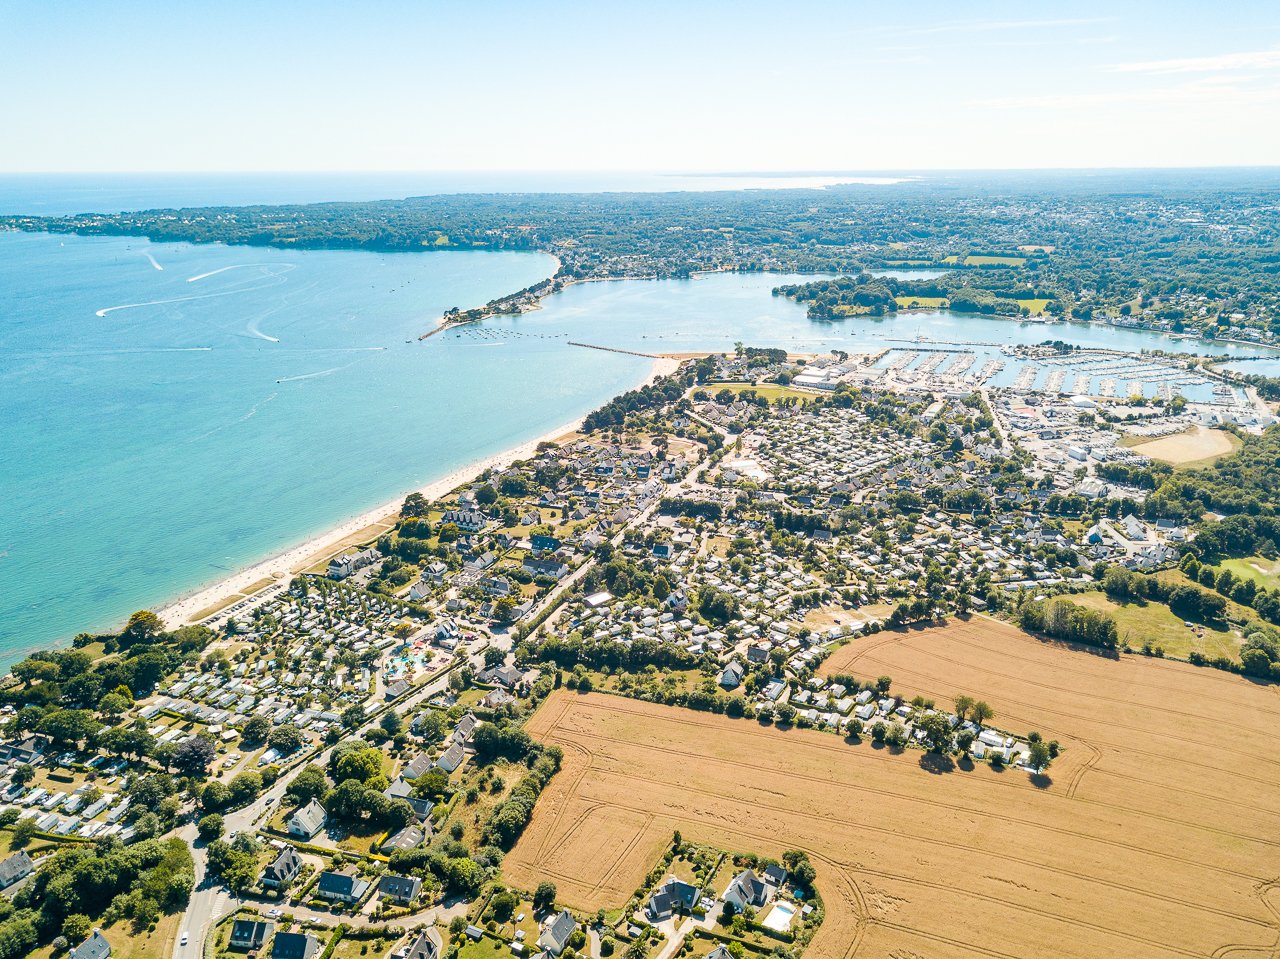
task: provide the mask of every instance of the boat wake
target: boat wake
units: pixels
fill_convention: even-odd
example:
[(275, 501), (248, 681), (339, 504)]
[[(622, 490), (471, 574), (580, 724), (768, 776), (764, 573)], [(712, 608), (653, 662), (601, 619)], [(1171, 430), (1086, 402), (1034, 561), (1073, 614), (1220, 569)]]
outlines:
[(186, 282), (191, 283), (199, 281), (219, 274), (238, 269), (257, 267), (266, 268), (270, 268), (274, 266), (283, 267), (282, 272), (296, 268), (293, 264), (250, 263), (252, 264), (238, 264), (224, 267), (200, 274), (187, 278)]
[(149, 261), (152, 266), (158, 271), (163, 271), (164, 268), (158, 263), (153, 255), (149, 253), (144, 254)]
[(263, 332), (257, 327), (256, 322), (251, 322), (246, 328), (246, 332), (255, 337), (274, 343), (279, 343), (281, 339)]
[(266, 282), (214, 292), (113, 306), (94, 311), (97, 317), (104, 317), (113, 312), (151, 306), (162, 305), (235, 295), (255, 291), (287, 282), (282, 275), (292, 269), (293, 265), (284, 265), (288, 267), (274, 273), (264, 274), (263, 278)]
[(306, 380), (331, 375), (347, 367), (337, 367), (329, 369), (290, 377), (281, 378), (276, 381), (277, 384)]

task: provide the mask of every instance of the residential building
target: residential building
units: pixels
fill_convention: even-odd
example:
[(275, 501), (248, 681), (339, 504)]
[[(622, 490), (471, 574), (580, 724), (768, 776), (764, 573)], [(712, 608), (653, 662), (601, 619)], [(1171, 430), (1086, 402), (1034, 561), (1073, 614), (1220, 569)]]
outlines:
[(285, 846), (278, 855), (264, 870), (260, 878), (261, 885), (266, 888), (283, 889), (290, 885), (302, 869), (302, 860), (293, 846)]
[(326, 871), (321, 874), (316, 887), (316, 896), (332, 902), (339, 902), (350, 905), (358, 902), (369, 889), (369, 882), (360, 878), (353, 866), (337, 871)]
[(316, 954), (319, 946), (318, 938), (310, 933), (284, 932), (277, 932), (272, 941), (271, 959), (309, 959)]
[(0, 862), (0, 889), (7, 888), (30, 874), (34, 871), (34, 864), (29, 855), (24, 851), (19, 851)]
[(233, 922), (228, 941), (229, 946), (233, 949), (249, 951), (254, 951), (262, 948), (269, 938), (274, 927), (272, 923), (253, 919), (237, 919)]
[(308, 804), (295, 812), (288, 822), (288, 832), (292, 835), (307, 840), (313, 838), (325, 825), (327, 818), (323, 806), (313, 798)]
[(71, 949), (69, 953), (70, 959), (108, 959), (111, 954), (111, 945), (98, 929), (94, 929), (91, 935), (77, 946)]
[(563, 910), (546, 923), (537, 941), (537, 946), (553, 956), (559, 956), (567, 947), (568, 941), (573, 932), (578, 928), (577, 922), (568, 910)]
[(420, 891), (422, 880), (416, 877), (408, 877), (389, 873), (382, 876), (379, 882), (378, 889), (379, 895), (386, 899), (399, 905), (409, 905), (416, 899)]

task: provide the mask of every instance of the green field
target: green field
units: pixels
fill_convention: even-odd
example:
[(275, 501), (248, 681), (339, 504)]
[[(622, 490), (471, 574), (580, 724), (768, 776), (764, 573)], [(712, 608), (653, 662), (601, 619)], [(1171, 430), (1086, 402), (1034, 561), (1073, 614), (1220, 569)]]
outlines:
[(1185, 658), (1194, 650), (1211, 657), (1224, 656), (1234, 659), (1238, 658), (1239, 638), (1229, 629), (1215, 629), (1207, 627), (1188, 628), (1184, 621), (1163, 604), (1153, 602), (1118, 604), (1099, 591), (1070, 595), (1070, 600), (1082, 606), (1110, 614), (1116, 622), (1121, 642), (1127, 641), (1130, 647), (1140, 649), (1148, 642), (1154, 647), (1161, 647), (1168, 656)]
[(1038, 299), (1019, 299), (1017, 302), (1022, 306), (1028, 309), (1031, 315), (1040, 315), (1044, 312), (1045, 306), (1051, 301), (1046, 298), (1040, 298)]
[(1220, 562), (1219, 568), (1230, 570), (1238, 579), (1248, 579), (1253, 581), (1260, 587), (1271, 589), (1280, 588), (1280, 561), (1267, 559), (1257, 556), (1240, 559), (1230, 559)]
[(925, 309), (937, 309), (943, 307), (947, 301), (945, 297), (899, 296), (894, 298), (900, 309), (920, 308)]
[(786, 386), (767, 384), (756, 386), (739, 383), (728, 383), (722, 384), (716, 383), (703, 388), (713, 396), (722, 389), (728, 389), (737, 396), (744, 391), (754, 391), (757, 395), (765, 398), (771, 403), (779, 398), (794, 397), (806, 404), (816, 398), (814, 393)]
[(964, 263), (968, 266), (999, 265), (1018, 267), (1023, 266), (1026, 261), (1024, 257), (1010, 256), (980, 256), (970, 255), (965, 258)]

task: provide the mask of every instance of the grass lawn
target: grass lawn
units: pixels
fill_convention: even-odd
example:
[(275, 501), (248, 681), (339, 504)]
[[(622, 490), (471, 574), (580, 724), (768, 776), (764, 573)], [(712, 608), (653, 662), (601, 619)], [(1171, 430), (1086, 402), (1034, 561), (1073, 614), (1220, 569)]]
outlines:
[(711, 554), (723, 559), (727, 556), (732, 543), (732, 539), (726, 536), (717, 535), (710, 538), (708, 542), (708, 549)]
[[(33, 857), (42, 852), (56, 848), (58, 844), (35, 836), (26, 845), (21, 848)], [(0, 857), (5, 857), (10, 853), (16, 851), (12, 846), (13, 834), (10, 829), (0, 830)]]
[(167, 959), (172, 955), (174, 944), (180, 932), (183, 913), (174, 913), (163, 917), (158, 921), (154, 930), (135, 934), (131, 923), (119, 923), (102, 930), (112, 947), (112, 959)]
[(457, 694), (456, 705), (466, 710), (476, 707), (482, 699), (492, 691), (491, 689), (484, 689), (475, 687), (471, 687)]
[(321, 573), (326, 571), (330, 558), (352, 547), (363, 546), (371, 543), (394, 526), (395, 516), (390, 516), (387, 520), (373, 523), (343, 538), (337, 542), (320, 550), (303, 560), (292, 572), (297, 573), (306, 572)]
[(376, 851), (375, 847), (379, 840), (386, 834), (386, 830), (378, 829), (366, 832), (354, 832), (350, 833), (336, 844), (339, 849), (363, 855), (367, 855)]
[(1236, 578), (1253, 580), (1258, 586), (1273, 589), (1280, 588), (1280, 561), (1266, 559), (1259, 556), (1253, 556), (1240, 559), (1225, 559), (1218, 568), (1230, 570)]
[[(706, 935), (699, 935), (697, 929), (684, 940), (690, 947), (690, 952), (685, 955), (687, 959), (701, 959), (712, 952), (723, 943), (719, 940)], [(749, 957), (765, 951), (749, 943), (743, 943)], [(722, 926), (720, 932), (728, 932)]]
[(754, 391), (755, 394), (772, 402), (779, 398), (793, 397), (805, 404), (809, 403), (815, 398), (815, 394), (791, 387), (769, 384), (754, 386), (750, 384), (734, 383), (714, 384), (714, 389), (707, 389), (713, 396), (722, 389), (729, 389), (735, 396), (739, 395), (744, 391)]
[(607, 676), (600, 673), (590, 673), (596, 690), (618, 690), (625, 675), (634, 687), (652, 684), (685, 691), (697, 688), (706, 678), (700, 669), (687, 669), (685, 670), (671, 670), (654, 674), (638, 673)]
[(200, 610), (187, 620), (194, 623), (214, 615), (232, 605), (243, 600), (245, 598), (244, 594), (236, 593), (227, 597), (222, 600)]
[(968, 266), (1000, 265), (1020, 267), (1026, 263), (1025, 257), (1007, 256), (978, 256), (970, 255), (965, 258), (964, 263)]
[(1120, 639), (1136, 649), (1140, 649), (1147, 643), (1162, 648), (1167, 655), (1185, 658), (1192, 651), (1199, 651), (1210, 657), (1223, 656), (1236, 660), (1239, 650), (1239, 640), (1230, 629), (1188, 628), (1183, 620), (1164, 605), (1153, 601), (1141, 605), (1134, 603), (1119, 605), (1100, 591), (1095, 591), (1068, 596), (1070, 600), (1084, 607), (1108, 613), (1115, 619)]
[(1038, 299), (1022, 299), (1016, 300), (1020, 305), (1028, 309), (1031, 315), (1041, 315), (1050, 300), (1046, 298), (1040, 298)]
[[(519, 930), (524, 932), (523, 944), (533, 948), (540, 934), (539, 924), (534, 915), (534, 911), (531, 900), (522, 898), (520, 904), (510, 920), (497, 926), (496, 934), (502, 938), (511, 941), (516, 941), (516, 934)], [(494, 918), (490, 909), (484, 916), (485, 921)], [(516, 916), (523, 916), (523, 920), (516, 922)], [(536, 952), (536, 947), (530, 950)]]
[(695, 862), (690, 859), (677, 856), (672, 862), (669, 868), (669, 873), (678, 879), (692, 885), (701, 885), (697, 875)]
[(457, 959), (494, 959), (512, 955), (509, 946), (489, 937), (484, 937), (477, 942), (465, 937), (462, 945), (457, 954)]
[(395, 938), (389, 936), (384, 939), (359, 939), (352, 937), (345, 937), (338, 942), (332, 954), (332, 959), (362, 959), (362, 957), (374, 957), (374, 959), (382, 959)]
[(928, 309), (935, 309), (942, 308), (947, 302), (946, 297), (898, 296), (894, 298), (900, 310), (913, 308)]
[(1210, 465), (1217, 460), (1234, 453), (1244, 444), (1240, 438), (1229, 432), (1192, 426), (1181, 432), (1154, 439), (1135, 435), (1121, 436), (1121, 444), (1151, 458), (1167, 463), (1179, 470), (1192, 469)]

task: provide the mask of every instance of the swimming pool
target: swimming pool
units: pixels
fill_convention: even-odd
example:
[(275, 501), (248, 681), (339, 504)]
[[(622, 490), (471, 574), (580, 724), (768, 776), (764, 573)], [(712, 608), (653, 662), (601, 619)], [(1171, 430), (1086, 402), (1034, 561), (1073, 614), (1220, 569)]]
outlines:
[(792, 904), (784, 902), (776, 902), (772, 908), (762, 921), (763, 926), (772, 930), (782, 932), (788, 931), (793, 920), (796, 909)]

